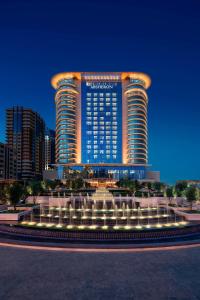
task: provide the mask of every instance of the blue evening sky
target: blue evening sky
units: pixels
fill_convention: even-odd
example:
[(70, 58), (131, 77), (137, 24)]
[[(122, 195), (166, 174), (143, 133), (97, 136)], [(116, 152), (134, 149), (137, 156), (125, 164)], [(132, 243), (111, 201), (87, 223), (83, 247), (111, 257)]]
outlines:
[(171, 183), (178, 179), (200, 179), (200, 98), (199, 94), (200, 50), (200, 20), (199, 16), (200, 4), (199, 0), (181, 1), (176, 0), (172, 1), (98, 0), (54, 1), (48, 0), (32, 1), (22, 0), (0, 1), (0, 129), (0, 140), (5, 141), (5, 109), (13, 105), (23, 105), (39, 112), (50, 128), (55, 128), (54, 92), (50, 85), (51, 76), (59, 72), (68, 71), (140, 71), (148, 73), (152, 78), (152, 86), (149, 91), (149, 162), (154, 170), (161, 170), (161, 180)]

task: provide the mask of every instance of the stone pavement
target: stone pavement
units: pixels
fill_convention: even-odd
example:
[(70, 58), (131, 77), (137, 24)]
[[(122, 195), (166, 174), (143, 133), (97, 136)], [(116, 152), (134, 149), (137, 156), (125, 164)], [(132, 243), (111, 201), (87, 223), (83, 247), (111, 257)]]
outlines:
[(200, 248), (176, 250), (133, 253), (78, 253), (52, 252), (36, 250), (19, 249), (0, 247), (0, 300), (16, 300), (20, 299), (29, 300), (91, 300), (107, 300), (105, 299), (118, 300), (130, 299), (139, 300), (195, 300), (200, 299)]

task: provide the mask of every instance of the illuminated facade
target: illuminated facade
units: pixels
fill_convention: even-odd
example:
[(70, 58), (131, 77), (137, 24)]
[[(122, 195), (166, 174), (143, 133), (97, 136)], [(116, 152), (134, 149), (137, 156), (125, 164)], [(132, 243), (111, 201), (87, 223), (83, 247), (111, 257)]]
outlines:
[(114, 178), (127, 177), (138, 179), (144, 179), (146, 175), (146, 170), (148, 162), (147, 121), (147, 109), (148, 101), (147, 90), (151, 84), (151, 80), (149, 76), (143, 73), (132, 72), (96, 73), (86, 72), (62, 73), (55, 75), (52, 79), (52, 85), (56, 90), (55, 100), (56, 104), (56, 162), (62, 173), (65, 167), (77, 169), (81, 169), (86, 166), (90, 168), (96, 177), (106, 176)]
[(44, 136), (45, 124), (42, 118), (38, 113), (24, 107), (16, 106), (6, 110), (6, 127), (7, 143), (10, 148), (15, 152), (16, 158), (16, 175), (18, 180), (22, 180), (41, 179), (44, 168)]

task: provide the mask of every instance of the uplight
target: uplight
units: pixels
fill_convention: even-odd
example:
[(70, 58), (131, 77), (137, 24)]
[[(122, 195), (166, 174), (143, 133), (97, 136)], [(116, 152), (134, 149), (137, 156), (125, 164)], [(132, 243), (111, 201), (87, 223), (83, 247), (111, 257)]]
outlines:
[(148, 228), (151, 228), (151, 225), (147, 225), (144, 227)]
[(142, 226), (140, 225), (138, 225), (134, 228), (138, 229), (142, 229)]
[(28, 225), (35, 225), (37, 223), (35, 222), (29, 222)]
[[(61, 228), (64, 227), (60, 224), (56, 225), (57, 228)], [(52, 224), (49, 224), (46, 226), (50, 225)]]
[(103, 227), (101, 228), (105, 230), (109, 228), (108, 227), (107, 225), (103, 225), (105, 226), (101, 226)]
[(79, 225), (78, 228), (80, 229), (84, 229), (86, 227), (83, 225)]
[(67, 229), (71, 229), (75, 226), (72, 225), (69, 225), (68, 224)]
[[(51, 223), (48, 224), (46, 224), (46, 227), (53, 227), (55, 225)], [(57, 225), (56, 227), (58, 227)]]
[(98, 227), (96, 225), (92, 225), (91, 227), (90, 225), (90, 229), (96, 229)]
[(116, 225), (112, 228), (114, 228), (116, 230), (120, 229), (120, 227)]
[(163, 226), (161, 224), (157, 224), (156, 226), (157, 228), (161, 228)]
[(124, 228), (127, 230), (131, 229), (132, 227), (128, 225), (127, 224)]

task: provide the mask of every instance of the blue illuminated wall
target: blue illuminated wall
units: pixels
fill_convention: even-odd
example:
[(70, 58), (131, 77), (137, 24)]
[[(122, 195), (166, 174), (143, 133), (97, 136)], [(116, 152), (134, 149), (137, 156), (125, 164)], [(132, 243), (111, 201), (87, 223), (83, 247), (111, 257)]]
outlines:
[(82, 162), (87, 164), (94, 163), (122, 163), (122, 86), (121, 82), (103, 81), (105, 82), (95, 81), (82, 81), (81, 88), (81, 95), (82, 101), (81, 105), (82, 113)]

